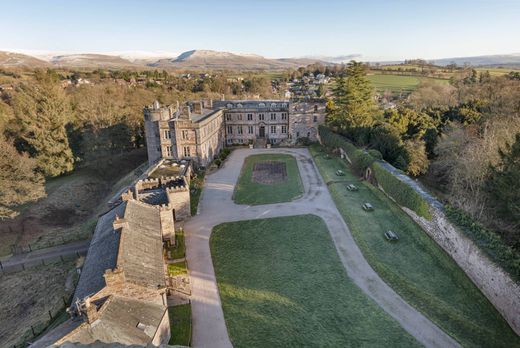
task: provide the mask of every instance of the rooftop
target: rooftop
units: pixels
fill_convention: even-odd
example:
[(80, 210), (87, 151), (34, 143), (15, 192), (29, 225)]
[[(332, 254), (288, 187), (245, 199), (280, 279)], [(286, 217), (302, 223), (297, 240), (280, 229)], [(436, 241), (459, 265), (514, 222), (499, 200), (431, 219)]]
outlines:
[(178, 161), (178, 160), (165, 159), (154, 169), (148, 174), (147, 178), (155, 178), (177, 176), (185, 176), (186, 172), (189, 165), (189, 162), (185, 160)]
[(115, 343), (131, 345), (138, 345), (147, 346), (154, 336), (167, 309), (165, 306), (146, 301), (143, 301), (114, 295), (109, 297), (100, 310), (100, 317), (91, 324), (85, 323), (81, 326), (67, 338), (67, 342), (84, 344), (101, 343)]

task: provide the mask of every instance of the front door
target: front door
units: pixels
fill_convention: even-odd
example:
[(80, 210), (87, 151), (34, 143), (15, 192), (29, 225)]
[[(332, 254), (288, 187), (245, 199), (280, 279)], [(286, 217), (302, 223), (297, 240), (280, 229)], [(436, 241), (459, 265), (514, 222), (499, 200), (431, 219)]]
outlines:
[(265, 136), (265, 126), (260, 126), (259, 129), (259, 136), (260, 138), (264, 138)]

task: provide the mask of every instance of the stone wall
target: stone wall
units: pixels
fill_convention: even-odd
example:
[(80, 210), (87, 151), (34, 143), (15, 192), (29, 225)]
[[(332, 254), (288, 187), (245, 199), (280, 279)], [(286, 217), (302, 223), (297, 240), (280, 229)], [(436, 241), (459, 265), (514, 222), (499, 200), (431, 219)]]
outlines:
[(172, 205), (164, 205), (159, 207), (160, 220), (161, 226), (161, 231), (163, 239), (166, 240), (166, 239), (170, 240), (173, 245), (175, 241), (174, 213)]
[(154, 347), (157, 347), (167, 345), (169, 341), (171, 336), (170, 323), (169, 318), (168, 309), (166, 308), (162, 319), (151, 342)]
[[(441, 248), (449, 254), (452, 258), (501, 314), (516, 333), (520, 335), (520, 285), (513, 280), (510, 275), (489, 259), (477, 245), (447, 219), (441, 203), (422, 189), (416, 189), (417, 182), (415, 186), (409, 185), (422, 195), (427, 195), (432, 219), (428, 220), (419, 216), (413, 211), (405, 207), (401, 207)], [(404, 180), (399, 177), (405, 174), (400, 174), (398, 178), (406, 183), (412, 179)], [(387, 166), (383, 167), (393, 174), (392, 170), (388, 170)]]
[(181, 187), (173, 188), (167, 188), (167, 194), (169, 203), (173, 208), (175, 212), (175, 220), (182, 220), (191, 217), (190, 196), (189, 189), (186, 185)]

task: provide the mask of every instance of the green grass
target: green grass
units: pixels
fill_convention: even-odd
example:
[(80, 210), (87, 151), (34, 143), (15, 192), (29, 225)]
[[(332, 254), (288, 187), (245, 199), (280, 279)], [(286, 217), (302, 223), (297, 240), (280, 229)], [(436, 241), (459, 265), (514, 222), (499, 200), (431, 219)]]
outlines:
[(175, 232), (175, 245), (170, 247), (171, 258), (174, 260), (176, 259), (180, 259), (185, 257), (185, 240), (184, 231), (185, 230), (181, 229)]
[[(245, 159), (237, 185), (234, 194), (234, 201), (238, 204), (247, 204), (252, 205), (276, 203), (290, 201), (302, 195), (303, 193), (303, 187), (295, 158), (289, 155), (279, 154), (262, 154), (249, 156)], [(263, 161), (281, 161), (285, 163), (287, 172), (287, 180), (283, 182), (268, 185), (252, 182), (251, 178), (254, 164)]]
[(168, 308), (170, 322), (171, 336), (169, 343), (169, 345), (190, 346), (191, 342), (192, 331), (191, 314), (191, 304), (185, 304)]
[(199, 200), (202, 192), (204, 181), (205, 172), (201, 171), (201, 172), (197, 173), (197, 177), (193, 179), (190, 183), (190, 201), (191, 215), (193, 216), (197, 214)]
[[(328, 187), (336, 204), (368, 262), (384, 280), (410, 304), (419, 310), (464, 346), (501, 347), (520, 346), (520, 340), (491, 304), (449, 256), (414, 222), (380, 191), (354, 176), (345, 162), (337, 157), (324, 161), (320, 146), (314, 145), (310, 150), (326, 183), (335, 180), (335, 170), (342, 169), (346, 173), (345, 180), (356, 184), (360, 191), (352, 192), (347, 190), (345, 183), (332, 183)], [(397, 233), (400, 239), (397, 243), (388, 243), (384, 237), (385, 230), (391, 230)], [(365, 212), (360, 206), (365, 202), (370, 202), (376, 209), (372, 212)]]
[(419, 345), (399, 324), (370, 299), (349, 279), (337, 253), (325, 224), (319, 217), (312, 215), (302, 215), (289, 217), (243, 221), (222, 224), (215, 227), (210, 240), (210, 246), (227, 327), (233, 346), (238, 347), (414, 347)]
[(372, 75), (368, 75), (367, 77), (377, 91), (380, 92), (389, 91), (393, 93), (399, 93), (401, 92), (408, 93), (414, 90), (418, 87), (420, 83), (420, 79), (416, 77), (412, 76), (405, 76), (386, 74), (376, 74)]
[(187, 268), (186, 261), (180, 261), (182, 262), (177, 262), (169, 264), (168, 265), (168, 272), (170, 276), (175, 276), (187, 274)]

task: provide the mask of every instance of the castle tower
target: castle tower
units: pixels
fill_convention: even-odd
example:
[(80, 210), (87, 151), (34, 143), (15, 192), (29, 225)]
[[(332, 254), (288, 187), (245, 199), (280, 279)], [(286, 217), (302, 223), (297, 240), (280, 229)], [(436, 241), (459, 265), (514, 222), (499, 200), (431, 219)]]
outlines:
[(161, 107), (159, 102), (155, 101), (151, 106), (145, 107), (144, 112), (144, 122), (145, 134), (149, 164), (151, 164), (162, 158), (176, 158), (175, 148), (172, 144), (174, 137), (170, 128), (170, 120), (176, 116), (178, 109), (178, 105), (172, 105)]

